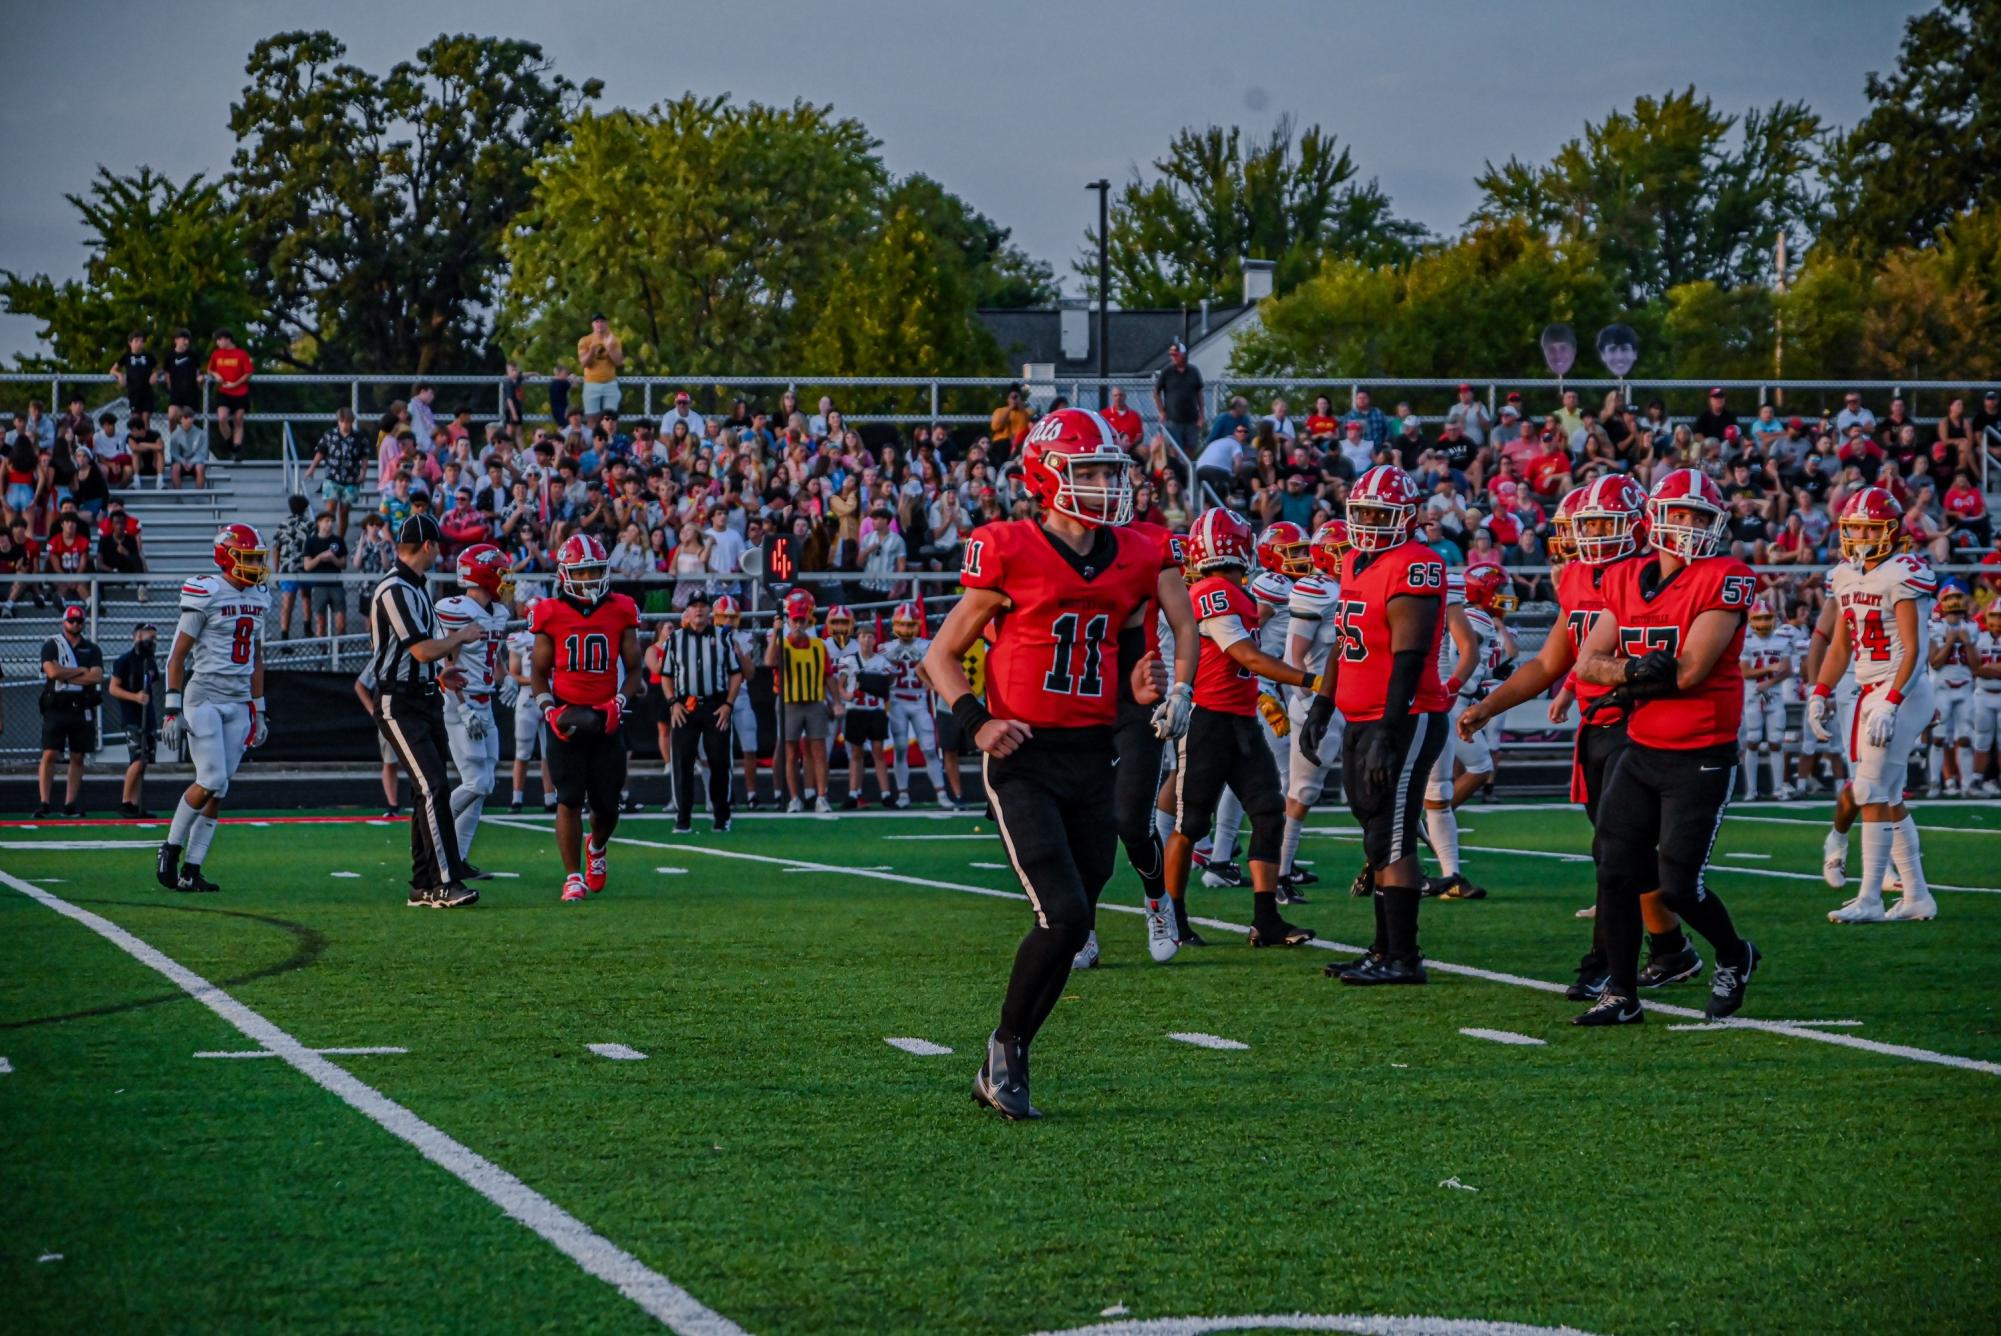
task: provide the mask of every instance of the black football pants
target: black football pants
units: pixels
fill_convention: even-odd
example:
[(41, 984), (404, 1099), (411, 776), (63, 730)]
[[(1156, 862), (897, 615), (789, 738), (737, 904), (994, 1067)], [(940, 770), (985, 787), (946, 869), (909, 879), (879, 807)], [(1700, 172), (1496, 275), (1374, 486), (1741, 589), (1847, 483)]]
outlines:
[(690, 825), (693, 818), (697, 748), (706, 756), (709, 772), (709, 810), (712, 821), (719, 824), (729, 821), (733, 778), (730, 726), (719, 721), (717, 712), (729, 699), (721, 694), (697, 700), (682, 724), (671, 728), (670, 747), (674, 778), (677, 824)]
[(463, 879), (464, 867), (459, 855), (454, 820), (449, 807), (450, 789), (446, 761), (447, 746), (441, 693), (386, 693), (380, 696), (376, 716), (379, 731), (395, 751), (412, 785), (411, 843), (413, 866), (411, 885), (416, 890), (435, 889)]

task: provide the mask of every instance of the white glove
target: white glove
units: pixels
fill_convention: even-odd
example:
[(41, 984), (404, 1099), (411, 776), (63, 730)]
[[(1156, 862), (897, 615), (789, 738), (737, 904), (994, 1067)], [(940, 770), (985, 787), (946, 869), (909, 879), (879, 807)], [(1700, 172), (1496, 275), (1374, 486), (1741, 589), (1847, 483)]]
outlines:
[(268, 713), (263, 698), (255, 698), (250, 703), (252, 714), (251, 730), (247, 742), (247, 747), (254, 748), (261, 746), (268, 739), (269, 727)]
[(1832, 701), (1830, 696), (1814, 694), (1808, 697), (1806, 709), (1806, 721), (1816, 739), (1823, 743), (1830, 742), (1832, 735), (1828, 720), (1832, 711)]
[(168, 692), (165, 698), (160, 734), (161, 740), (170, 752), (177, 755), (180, 751), (186, 730), (182, 710), (182, 695), (178, 692)]
[(1896, 730), (1897, 706), (1885, 703), (1866, 717), (1864, 730), (1866, 740), (1871, 747), (1884, 747), (1890, 743)]
[(1179, 738), (1186, 732), (1192, 707), (1192, 685), (1184, 683), (1177, 683), (1170, 688), (1166, 697), (1156, 706), (1152, 716), (1153, 731), (1158, 739), (1167, 741)]
[(468, 739), (476, 742), (484, 740), (491, 730), (492, 726), (491, 716), (486, 710), (473, 707), (469, 704), (461, 704), (460, 714)]

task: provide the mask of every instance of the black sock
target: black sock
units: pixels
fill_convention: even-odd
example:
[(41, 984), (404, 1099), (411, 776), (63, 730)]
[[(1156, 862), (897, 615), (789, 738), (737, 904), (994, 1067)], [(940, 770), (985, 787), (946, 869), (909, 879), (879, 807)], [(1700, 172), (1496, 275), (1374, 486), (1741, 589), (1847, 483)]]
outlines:
[(1385, 894), (1385, 888), (1375, 885), (1371, 897), (1375, 926), (1370, 952), (1377, 955), (1387, 955), (1389, 942), (1388, 921)]
[(1054, 988), (1058, 994), (1069, 973), (1076, 947), (1066, 945), (1067, 935), (1038, 926), (1030, 929), (1019, 945), (1004, 998), (997, 1035), (1005, 1041), (1030, 1042), (1047, 1013), (1043, 1008), (1043, 997)]
[(1274, 927), (1283, 920), (1277, 909), (1276, 891), (1265, 892), (1253, 890), (1253, 924), (1259, 928)]
[(1378, 899), (1382, 906), (1387, 939), (1387, 954), (1392, 959), (1415, 963), (1420, 957), (1418, 938), (1418, 913), (1422, 893), (1417, 887), (1385, 886), (1380, 889)]
[(1601, 891), (1598, 904), (1598, 916), (1609, 982), (1607, 988), (1610, 993), (1629, 999), (1637, 997), (1638, 953), (1643, 931), (1638, 894), (1630, 892), (1609, 889)]
[(1186, 937), (1189, 931), (1189, 923), (1184, 897), (1172, 897), (1171, 901), (1175, 917), (1177, 936)]
[(1687, 950), (1689, 946), (1688, 938), (1678, 925), (1663, 933), (1647, 933), (1650, 956), (1659, 957), (1679, 954)]
[(1684, 923), (1706, 939), (1715, 950), (1718, 961), (1742, 962), (1745, 957), (1745, 944), (1734, 928), (1734, 923), (1728, 909), (1713, 891), (1706, 891), (1699, 900), (1675, 905)]

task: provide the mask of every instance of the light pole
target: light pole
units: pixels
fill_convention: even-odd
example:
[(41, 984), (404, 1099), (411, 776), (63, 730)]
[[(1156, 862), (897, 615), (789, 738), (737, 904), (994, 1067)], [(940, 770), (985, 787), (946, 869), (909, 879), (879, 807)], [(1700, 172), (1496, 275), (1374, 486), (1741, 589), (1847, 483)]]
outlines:
[(1108, 390), (1103, 382), (1109, 377), (1108, 311), (1109, 266), (1108, 251), (1109, 179), (1100, 179), (1087, 185), (1087, 189), (1096, 191), (1099, 197), (1097, 326), (1096, 335), (1099, 409), (1106, 408), (1108, 400)]

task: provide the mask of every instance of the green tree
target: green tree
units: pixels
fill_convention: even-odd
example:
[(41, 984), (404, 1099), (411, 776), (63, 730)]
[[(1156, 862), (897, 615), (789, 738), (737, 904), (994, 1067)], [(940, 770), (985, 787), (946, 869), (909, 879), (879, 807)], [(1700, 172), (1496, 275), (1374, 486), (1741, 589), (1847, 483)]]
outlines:
[(1861, 377), (1860, 352), (1863, 329), (1869, 320), (1872, 269), (1855, 255), (1823, 243), (1811, 250), (1800, 272), (1776, 304), (1784, 345), (1783, 374), (1789, 378), (1851, 379)]
[(83, 277), (59, 282), (40, 274), (27, 277), (0, 270), (0, 299), (8, 312), (42, 321), (38, 336), (53, 350), (49, 359), (26, 358), (21, 365), (90, 370), (106, 368), (126, 349), (126, 335), (133, 330), (147, 331), (157, 351), (176, 327), (187, 326), (203, 341), (216, 328), (227, 327), (244, 339), (257, 312), (240, 217), (220, 187), (196, 175), (180, 185), (143, 167), (135, 176), (117, 176), (101, 168), (85, 194), (65, 196), (89, 231)]
[(1825, 169), (1832, 188), (1829, 239), (1873, 254), (1901, 245), (1926, 245), (1937, 230), (1966, 210), (2001, 202), (2001, 0), (1944, 0), (1935, 9), (1908, 19), (1895, 69), (1886, 76), (1870, 73), (1864, 85), (1872, 109), (1853, 130), (1829, 147)]
[(1727, 289), (1708, 279), (1671, 288), (1665, 299), (1661, 325), (1666, 344), (1665, 361), (1673, 377), (1693, 379), (1752, 379), (1773, 375), (1775, 301), (1769, 289), (1753, 286)]
[(927, 176), (915, 173), (894, 185), (880, 207), (884, 219), (901, 210), (910, 209), (942, 252), (941, 258), (958, 265), (967, 276), (970, 301), (977, 308), (1015, 309), (1054, 304), (1059, 295), (1050, 265), (1034, 259), (1009, 240), (1012, 231), (998, 224)]
[(257, 43), (247, 62), (248, 83), (229, 123), (239, 142), (230, 178), (244, 212), (257, 296), (265, 307), (270, 341), (281, 360), (323, 371), (407, 369), (418, 375), (485, 365), (486, 319), (504, 273), (502, 239), (529, 199), (531, 163), (560, 137), (577, 107), (602, 89), (595, 79), (578, 86), (559, 75), (533, 43), (471, 36), (441, 36), (382, 76), (344, 62), (345, 46), (327, 32), (287, 32)]
[(777, 368), (796, 350), (815, 297), (870, 231), (886, 180), (874, 140), (860, 123), (802, 101), (782, 108), (688, 95), (644, 113), (581, 114), (564, 142), (533, 166), (531, 203), (509, 231), (505, 248), (511, 271), (501, 321), (503, 336), (540, 366), (570, 355), (592, 312), (602, 310), (625, 339), (628, 357), (653, 373)]
[(1522, 220), (1556, 238), (1591, 241), (1633, 305), (1659, 301), (1675, 286), (1707, 280), (1728, 288), (1759, 282), (1770, 272), (1769, 255), (1781, 228), (1788, 232), (1795, 254), (1805, 247), (1825, 206), (1813, 187), (1822, 123), (1803, 104), (1782, 102), (1735, 117), (1722, 114), (1691, 87), (1679, 93), (1637, 98), (1631, 112), (1614, 112), (1562, 147), (1548, 166), (1537, 168), (1512, 159), (1498, 167), (1489, 162), (1476, 181), (1484, 196), (1474, 221)]
[[(1152, 181), (1138, 174), (1117, 192), (1110, 207), (1108, 258), (1113, 299), (1127, 307), (1169, 307), (1241, 300), (1241, 262), (1248, 257), (1275, 261), (1275, 293), (1286, 293), (1318, 272), (1329, 256), (1378, 265), (1407, 258), (1426, 236), (1420, 225), (1397, 218), (1374, 180), (1358, 185), (1352, 155), (1317, 124), (1298, 134), (1292, 118), (1283, 116), (1264, 142), (1246, 145), (1240, 128), (1183, 129), (1176, 134), (1165, 157), (1155, 161)], [(1097, 287), (1097, 231), (1091, 228), (1073, 268), (1093, 296)]]

